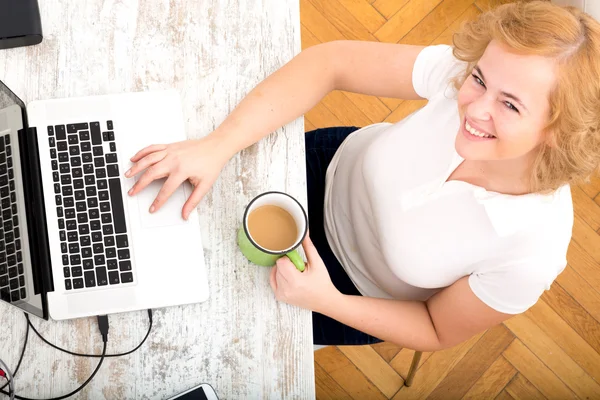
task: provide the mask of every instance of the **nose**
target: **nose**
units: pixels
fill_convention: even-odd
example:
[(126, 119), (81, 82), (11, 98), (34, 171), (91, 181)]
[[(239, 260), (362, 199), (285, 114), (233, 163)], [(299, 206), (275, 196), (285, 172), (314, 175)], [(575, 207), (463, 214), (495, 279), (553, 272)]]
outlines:
[(491, 118), (491, 112), (493, 105), (493, 100), (487, 92), (482, 94), (478, 97), (474, 99), (467, 106), (467, 113), (471, 118), (476, 119), (482, 121), (489, 121)]

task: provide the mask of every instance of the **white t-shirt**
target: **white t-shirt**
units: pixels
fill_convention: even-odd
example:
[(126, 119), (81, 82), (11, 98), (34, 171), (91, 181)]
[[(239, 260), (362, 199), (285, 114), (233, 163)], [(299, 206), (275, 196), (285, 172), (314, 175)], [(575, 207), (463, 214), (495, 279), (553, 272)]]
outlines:
[(454, 58), (450, 46), (440, 45), (425, 48), (417, 57), (412, 76), (414, 89), (420, 96), (429, 100), (426, 106), (396, 124), (375, 124), (356, 131), (347, 138), (338, 150), (327, 171), (325, 199), (325, 231), (332, 250), (360, 292), (366, 296), (407, 300), (425, 300), (441, 289), (466, 276), (475, 295), (495, 310), (510, 314), (520, 313), (532, 306), (566, 266), (566, 251), (572, 235), (573, 217), (572, 199), (569, 186), (564, 186), (550, 195), (531, 194), (518, 196), (495, 193), (462, 181), (445, 181), (463, 160), (455, 151), (455, 138), (460, 126), (455, 90), (450, 82), (451, 78), (464, 71), (465, 65)]

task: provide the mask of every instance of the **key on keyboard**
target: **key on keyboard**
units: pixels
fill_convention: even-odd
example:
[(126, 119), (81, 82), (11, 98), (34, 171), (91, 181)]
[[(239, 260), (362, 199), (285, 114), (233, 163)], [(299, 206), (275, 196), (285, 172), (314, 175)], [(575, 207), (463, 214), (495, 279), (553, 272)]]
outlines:
[[(48, 127), (54, 186), (56, 186), (55, 199), (59, 221), (65, 220), (59, 226), (63, 257), (65, 286), (67, 290), (77, 290), (94, 287), (109, 286), (133, 282), (131, 263), (117, 155), (113, 122), (107, 121), (107, 131), (101, 132), (100, 122), (76, 123)], [(108, 143), (109, 152), (105, 153), (103, 143)]]
[(20, 239), (19, 220), (17, 213), (16, 196), (10, 135), (0, 136), (0, 243), (0, 299), (9, 302), (27, 300), (26, 278), (22, 260)]

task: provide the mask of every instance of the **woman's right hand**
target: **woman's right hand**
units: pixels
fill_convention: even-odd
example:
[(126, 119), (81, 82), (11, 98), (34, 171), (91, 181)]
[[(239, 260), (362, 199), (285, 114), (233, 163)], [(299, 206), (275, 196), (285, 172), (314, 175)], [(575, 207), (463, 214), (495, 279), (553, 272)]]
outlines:
[(182, 217), (187, 220), (190, 214), (197, 206), (216, 180), (221, 171), (232, 155), (220, 138), (213, 135), (209, 135), (201, 139), (189, 140), (163, 145), (151, 145), (141, 150), (131, 158), (133, 165), (124, 175), (129, 178), (143, 172), (135, 184), (128, 193), (132, 196), (137, 194), (156, 179), (167, 178), (152, 204), (149, 212), (156, 212), (186, 179), (194, 186), (194, 190), (184, 205), (182, 211)]

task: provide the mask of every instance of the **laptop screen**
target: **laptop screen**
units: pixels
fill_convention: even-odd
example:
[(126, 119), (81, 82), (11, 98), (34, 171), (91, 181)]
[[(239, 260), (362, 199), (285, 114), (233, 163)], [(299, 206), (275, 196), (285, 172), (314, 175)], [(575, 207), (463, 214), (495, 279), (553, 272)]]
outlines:
[(26, 224), (25, 199), (19, 144), (19, 131), (23, 129), (26, 124), (24, 103), (0, 81), (0, 299), (39, 317), (44, 317), (43, 297), (41, 281), (39, 277), (39, 269), (34, 271), (29, 253), (30, 249)]

